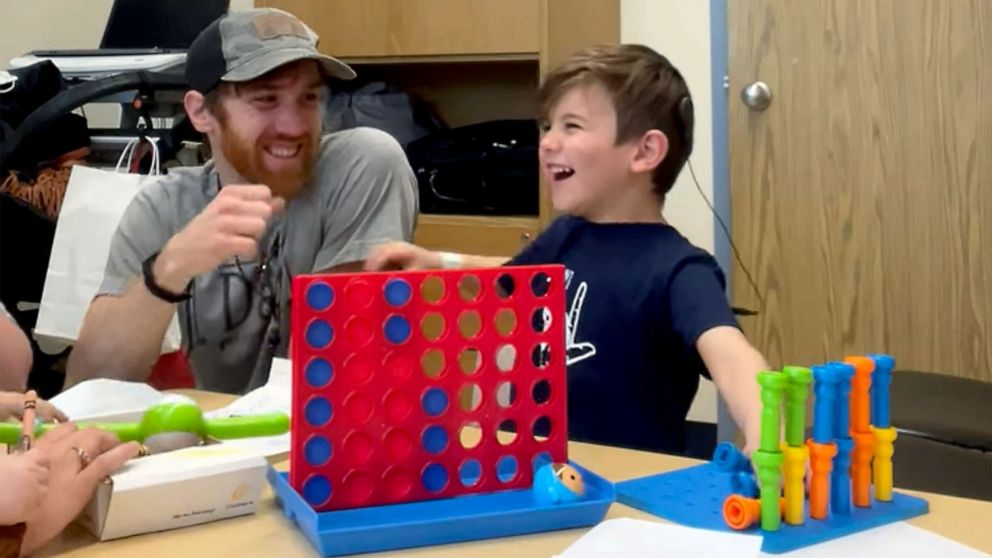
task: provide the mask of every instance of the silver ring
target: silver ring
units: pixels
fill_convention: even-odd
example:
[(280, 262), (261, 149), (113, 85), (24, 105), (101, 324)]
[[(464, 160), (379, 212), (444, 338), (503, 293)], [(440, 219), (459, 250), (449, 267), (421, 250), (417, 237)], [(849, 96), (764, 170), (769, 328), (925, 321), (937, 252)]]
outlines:
[(72, 446), (71, 448), (76, 454), (80, 462), (81, 470), (85, 468), (91, 463), (92, 459), (86, 451), (76, 446)]

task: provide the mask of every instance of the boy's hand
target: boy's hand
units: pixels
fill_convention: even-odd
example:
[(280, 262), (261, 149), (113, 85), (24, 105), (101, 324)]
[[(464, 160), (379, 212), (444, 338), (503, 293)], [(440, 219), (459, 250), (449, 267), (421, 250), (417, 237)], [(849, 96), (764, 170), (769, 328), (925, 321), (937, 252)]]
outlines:
[(440, 255), (436, 252), (430, 251), (410, 243), (400, 241), (387, 243), (375, 247), (372, 252), (365, 260), (364, 267), (366, 271), (437, 269), (441, 267)]
[(3, 456), (0, 462), (0, 473), (3, 479), (4, 487), (0, 495), (0, 525), (10, 525), (24, 521), (33, 515), (45, 500), (48, 493), (49, 477), (49, 459), (46, 454), (37, 450), (32, 450), (25, 453)]
[[(20, 420), (22, 416), (24, 407), (24, 394), (17, 392), (0, 392), (0, 421), (6, 421), (12, 419)], [(36, 416), (45, 422), (51, 422), (54, 420), (61, 422), (65, 422), (69, 420), (65, 414), (50, 403), (39, 398), (36, 403)]]

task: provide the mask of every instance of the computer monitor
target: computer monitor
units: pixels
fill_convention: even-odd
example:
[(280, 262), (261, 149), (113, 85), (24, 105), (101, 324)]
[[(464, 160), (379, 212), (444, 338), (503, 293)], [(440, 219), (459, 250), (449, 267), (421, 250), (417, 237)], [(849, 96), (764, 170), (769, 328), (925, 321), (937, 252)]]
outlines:
[(100, 49), (151, 49), (186, 50), (201, 31), (218, 18), (227, 12), (229, 7), (229, 0), (115, 0), (100, 45)]

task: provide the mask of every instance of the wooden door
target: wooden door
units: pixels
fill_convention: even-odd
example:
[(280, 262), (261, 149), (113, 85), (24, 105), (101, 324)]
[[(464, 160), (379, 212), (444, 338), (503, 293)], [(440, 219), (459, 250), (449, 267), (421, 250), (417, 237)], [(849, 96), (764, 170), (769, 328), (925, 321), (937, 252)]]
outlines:
[[(889, 352), (901, 367), (992, 381), (992, 64), (992, 0), (728, 0), (729, 133), (733, 236), (765, 299), (760, 316), (742, 319), (746, 332), (773, 365), (817, 363), (853, 352)], [(741, 88), (757, 79), (769, 84), (773, 99), (766, 111), (751, 111), (740, 99)], [(757, 306), (757, 300), (738, 268), (733, 272), (733, 299), (736, 304)]]

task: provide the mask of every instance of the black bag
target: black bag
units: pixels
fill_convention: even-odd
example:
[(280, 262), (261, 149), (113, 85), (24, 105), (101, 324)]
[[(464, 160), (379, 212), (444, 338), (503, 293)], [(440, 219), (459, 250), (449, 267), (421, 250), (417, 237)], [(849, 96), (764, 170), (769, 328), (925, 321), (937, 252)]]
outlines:
[(407, 155), (418, 181), (421, 212), (428, 213), (480, 215), (538, 215), (539, 191), (537, 146), (539, 134), (537, 122), (533, 120), (498, 120), (434, 132), (408, 144)]
[(327, 133), (362, 126), (379, 129), (392, 135), (403, 147), (410, 142), (442, 127), (440, 123), (423, 103), (419, 102), (406, 93), (392, 88), (381, 82), (373, 82), (351, 90), (341, 89), (332, 91), (329, 96), (324, 117), (324, 128)]
[[(26, 137), (14, 148), (2, 150), (12, 155), (0, 161), (0, 173), (4, 178), (9, 171), (14, 170), (32, 178), (36, 175), (39, 166), (64, 154), (90, 145), (90, 138), (86, 118), (67, 112), (55, 117), (36, 133)], [(0, 144), (13, 140), (15, 131), (31, 113), (66, 90), (67, 86), (60, 71), (49, 59), (25, 67), (11, 70), (10, 73), (18, 78), (12, 91), (0, 95)]]

